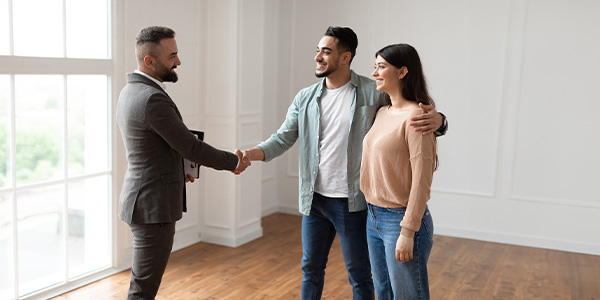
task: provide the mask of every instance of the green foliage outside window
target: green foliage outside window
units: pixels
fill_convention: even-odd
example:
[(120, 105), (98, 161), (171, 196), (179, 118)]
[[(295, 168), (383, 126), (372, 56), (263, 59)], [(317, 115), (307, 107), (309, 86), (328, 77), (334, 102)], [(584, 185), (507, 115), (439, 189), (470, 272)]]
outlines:
[[(59, 143), (50, 136), (36, 131), (17, 131), (16, 146), (17, 170), (16, 174), (18, 183), (29, 183), (48, 179), (52, 177), (52, 173), (56, 170), (60, 169)], [(0, 126), (0, 186), (5, 186), (9, 183), (8, 179), (9, 173), (10, 157), (9, 138), (8, 129), (4, 126)]]

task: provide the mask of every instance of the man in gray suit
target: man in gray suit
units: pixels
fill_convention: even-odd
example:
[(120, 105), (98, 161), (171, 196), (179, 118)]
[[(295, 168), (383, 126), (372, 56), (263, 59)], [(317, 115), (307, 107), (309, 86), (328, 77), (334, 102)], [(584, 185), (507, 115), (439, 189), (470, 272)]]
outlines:
[(142, 29), (137, 37), (136, 50), (138, 69), (127, 75), (127, 84), (121, 92), (117, 106), (117, 120), (126, 149), (128, 166), (119, 201), (119, 218), (129, 225), (134, 237), (133, 244), (133, 261), (128, 299), (154, 299), (156, 295), (172, 249), (176, 221), (182, 218), (182, 212), (186, 211), (185, 198), (185, 182), (193, 181), (193, 177), (184, 174), (183, 158), (219, 170), (230, 170), (236, 174), (240, 173), (249, 165), (249, 161), (244, 161), (239, 150), (235, 153), (219, 150), (197, 139), (184, 124), (180, 113), (176, 105), (165, 91), (164, 82), (176, 82), (178, 78), (174, 70), (180, 64), (174, 30), (164, 27), (153, 26)]

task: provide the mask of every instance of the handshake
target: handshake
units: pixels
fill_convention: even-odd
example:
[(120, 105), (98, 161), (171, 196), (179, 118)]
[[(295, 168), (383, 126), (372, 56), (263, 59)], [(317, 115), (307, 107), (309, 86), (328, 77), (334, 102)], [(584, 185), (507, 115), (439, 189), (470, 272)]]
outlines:
[(237, 168), (231, 172), (237, 175), (241, 174), (245, 169), (251, 165), (251, 161), (264, 160), (265, 156), (263, 150), (258, 147), (253, 148), (242, 151), (238, 149), (234, 150), (239, 159), (239, 163)]
[[(237, 175), (241, 174), (247, 167), (251, 165), (251, 161), (264, 160), (265, 156), (263, 150), (258, 147), (253, 148), (242, 151), (238, 149), (235, 150), (235, 155), (238, 155), (239, 161), (237, 168), (231, 172)], [(191, 182), (192, 184), (195, 180), (195, 177), (190, 174), (185, 174), (185, 183)]]

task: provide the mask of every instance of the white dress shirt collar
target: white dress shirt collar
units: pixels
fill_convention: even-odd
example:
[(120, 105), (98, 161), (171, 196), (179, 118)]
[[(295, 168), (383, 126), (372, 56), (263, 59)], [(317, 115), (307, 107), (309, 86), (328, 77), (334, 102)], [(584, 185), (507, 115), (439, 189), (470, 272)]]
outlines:
[(134, 72), (135, 73), (142, 75), (148, 78), (157, 84), (165, 91), (166, 91), (166, 85), (158, 80), (143, 72), (136, 69)]

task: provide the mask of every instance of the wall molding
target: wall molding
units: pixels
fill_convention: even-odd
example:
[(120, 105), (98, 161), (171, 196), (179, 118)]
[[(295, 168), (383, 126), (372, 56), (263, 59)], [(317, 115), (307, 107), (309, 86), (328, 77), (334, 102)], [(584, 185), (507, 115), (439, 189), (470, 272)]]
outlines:
[(436, 226), (435, 230), (437, 235), (471, 239), (482, 241), (538, 248), (587, 254), (600, 255), (600, 244), (596, 243), (588, 243), (568, 241), (566, 240), (541, 238), (536, 236), (527, 235), (509, 234), (494, 231), (474, 230), (470, 228), (466, 228), (445, 226)]
[(533, 196), (511, 195), (510, 200), (526, 202), (531, 202), (562, 206), (575, 207), (587, 208), (600, 209), (600, 201), (597, 203), (592, 203), (587, 201), (575, 200), (560, 198), (537, 197)]
[[(256, 110), (248, 111), (240, 111), (240, 100), (244, 98), (242, 94), (242, 83), (243, 81), (242, 76), (244, 68), (243, 63), (243, 51), (237, 51), (237, 61), (236, 66), (237, 70), (236, 75), (236, 97), (237, 105), (236, 103), (237, 116), (241, 117), (249, 115), (253, 115), (262, 116), (262, 98), (264, 95), (263, 87), (264, 69), (262, 62), (259, 65), (259, 70), (257, 70), (257, 77), (259, 78), (258, 91), (260, 106), (259, 104)], [(242, 37), (243, 27), (245, 19), (244, 8), (244, 3), (248, 4), (249, 2), (241, 0), (237, 0), (236, 9), (235, 13), (237, 16), (236, 37), (235, 38), (238, 48), (244, 49), (245, 46)], [(258, 39), (259, 53), (264, 53), (264, 0), (259, 0), (260, 10), (260, 23), (259, 28), (260, 36), (254, 39)], [(257, 5), (254, 1), (252, 4)], [(263, 58), (257, 58), (261, 60)]]
[(263, 217), (276, 213), (280, 212), (278, 208), (279, 208), (279, 206), (275, 204), (271, 204), (271, 205), (264, 207), (263, 205), (261, 212), (261, 217)]
[(231, 232), (218, 232), (214, 233), (210, 232), (203, 232), (201, 241), (214, 244), (226, 246), (235, 248), (258, 238), (262, 237), (263, 231), (261, 226), (251, 231), (249, 231), (244, 234), (238, 235), (234, 237), (231, 234)]
[(240, 221), (238, 228), (237, 226), (237, 230), (243, 230), (257, 224), (259, 225), (257, 226), (261, 226), (261, 217), (259, 214), (257, 217), (249, 219), (246, 222), (242, 223)]
[(295, 215), (301, 216), (302, 215), (299, 211), (299, 209), (298, 204), (295, 205), (279, 204), (277, 212), (286, 214)]
[[(516, 121), (513, 126), (510, 142), (511, 148), (510, 175), (509, 194), (508, 199), (516, 201), (541, 203), (545, 204), (600, 209), (600, 203), (592, 203), (588, 201), (577, 200), (561, 198), (539, 197), (519, 194), (515, 193), (515, 181), (517, 177), (517, 162), (516, 158), (518, 153), (519, 143), (518, 134), (521, 116), (522, 91), (525, 55), (525, 50), (527, 43), (527, 27), (529, 0), (521, 1), (512, 0), (511, 3), (511, 9), (509, 19), (510, 23), (508, 32), (507, 53), (507, 71), (505, 76), (506, 86), (505, 93), (509, 95), (502, 98), (510, 102), (512, 107), (510, 111), (504, 111), (505, 114), (511, 114), (515, 116)], [(513, 66), (512, 70), (509, 66)]]
[(464, 190), (444, 189), (431, 188), (431, 192), (434, 193), (446, 194), (455, 195), (460, 195), (474, 197), (481, 197), (486, 198), (495, 199), (497, 198), (495, 194), (493, 193), (484, 193), (468, 191)]
[(254, 119), (252, 120), (249, 119), (245, 120), (240, 120), (237, 127), (237, 143), (238, 143), (237, 147), (249, 148), (257, 144), (256, 142), (260, 137), (262, 121), (259, 119)]
[(173, 248), (172, 252), (185, 248), (201, 241), (201, 236), (198, 230), (197, 224), (193, 224), (184, 228), (177, 228), (174, 238)]

